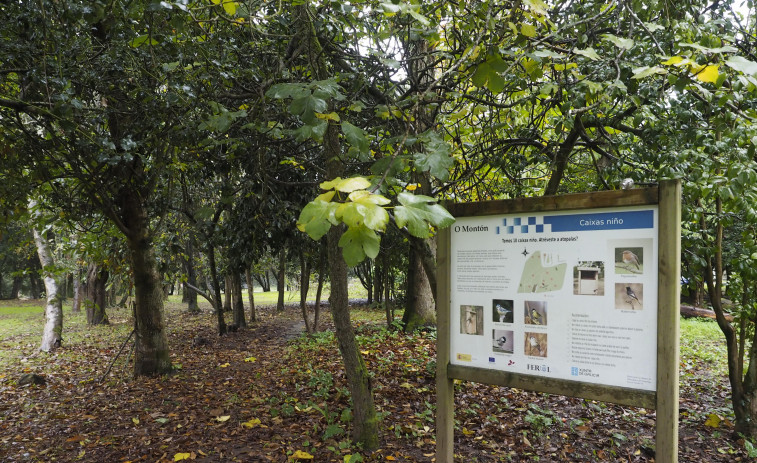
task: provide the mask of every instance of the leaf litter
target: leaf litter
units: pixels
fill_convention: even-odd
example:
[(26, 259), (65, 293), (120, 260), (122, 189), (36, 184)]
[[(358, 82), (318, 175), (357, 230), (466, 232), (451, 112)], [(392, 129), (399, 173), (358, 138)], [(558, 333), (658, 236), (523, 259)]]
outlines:
[[(349, 394), (334, 335), (297, 336), (299, 308), (289, 307), (281, 314), (271, 307), (258, 307), (259, 323), (223, 337), (215, 336), (210, 312), (191, 317), (177, 304), (168, 304), (166, 314), (175, 374), (156, 378), (130, 378), (130, 365), (117, 365), (102, 383), (96, 382), (115, 356), (120, 340), (98, 331), (97, 341), (64, 346), (58, 353), (26, 358), (21, 369), (45, 376), (46, 386), (18, 386), (13, 379), (21, 374), (19, 364), (3, 364), (0, 373), (0, 462), (82, 462), (259, 461), (264, 462), (435, 461), (435, 330), (426, 330), (411, 335), (385, 329), (378, 323), (355, 323), (361, 351), (371, 372), (376, 405), (380, 416), (381, 448), (374, 452), (363, 452), (349, 440), (351, 414)], [(650, 462), (654, 460), (655, 411), (508, 388), (456, 381), (455, 462), (539, 461), (570, 462), (599, 461)], [(733, 425), (726, 378), (713, 372), (709, 364), (689, 360), (681, 383), (679, 461), (730, 462), (754, 461), (747, 453), (745, 442), (732, 439)], [(210, 342), (194, 347), (192, 340), (200, 335)], [(115, 325), (131, 323), (128, 318), (111, 317)], [(19, 347), (31, 352), (32, 343)], [(5, 340), (2, 348), (16, 346)]]

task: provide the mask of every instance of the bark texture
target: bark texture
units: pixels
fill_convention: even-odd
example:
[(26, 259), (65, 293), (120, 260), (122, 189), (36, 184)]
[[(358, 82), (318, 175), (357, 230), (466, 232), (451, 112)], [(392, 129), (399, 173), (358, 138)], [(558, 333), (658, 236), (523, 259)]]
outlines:
[[(55, 278), (53, 271), (54, 263), (47, 239), (42, 234), (34, 225), (33, 230), (34, 239), (43, 273), (45, 289), (47, 294), (45, 313), (45, 324), (40, 349), (42, 351), (49, 352), (61, 346), (62, 342), (63, 310), (62, 312), (62, 298), (59, 292), (59, 285)], [(30, 200), (30, 209), (34, 209), (35, 203)]]

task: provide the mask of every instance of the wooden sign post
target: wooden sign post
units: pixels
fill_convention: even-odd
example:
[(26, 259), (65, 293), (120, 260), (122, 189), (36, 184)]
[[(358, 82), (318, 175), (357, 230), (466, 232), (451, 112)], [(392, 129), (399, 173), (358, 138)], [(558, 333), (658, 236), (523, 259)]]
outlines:
[(656, 462), (664, 463), (678, 462), (678, 413), (681, 181), (662, 181), (659, 187), (561, 196), (447, 205), (448, 209), (458, 220), (454, 226), (440, 231), (438, 245), (437, 430), (437, 463), (454, 462), (454, 379), (458, 379), (647, 408), (656, 410)]

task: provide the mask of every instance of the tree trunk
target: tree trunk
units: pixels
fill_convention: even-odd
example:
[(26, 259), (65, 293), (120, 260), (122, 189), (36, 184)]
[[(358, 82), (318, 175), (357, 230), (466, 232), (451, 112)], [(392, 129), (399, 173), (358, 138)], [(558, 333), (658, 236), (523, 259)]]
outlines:
[(30, 299), (40, 299), (41, 297), (40, 279), (36, 272), (29, 273), (30, 289)]
[(135, 351), (134, 372), (135, 376), (149, 376), (169, 373), (172, 368), (167, 337), (164, 328), (162, 279), (158, 272), (152, 243), (149, 235), (147, 213), (142, 202), (142, 197), (135, 191), (129, 191), (125, 194), (123, 210), (124, 222), (130, 225), (126, 236), (131, 259), (135, 294), (134, 314), (135, 328)]
[[(196, 271), (194, 263), (195, 247), (195, 240), (194, 236), (190, 236), (187, 241), (186, 254), (186, 258), (184, 264), (187, 276), (187, 282), (196, 288), (198, 285)], [(190, 313), (195, 314), (201, 313), (198, 305), (197, 294), (195, 291), (186, 286), (185, 285), (184, 290), (183, 298), (187, 304), (187, 309)]]
[(17, 276), (13, 278), (13, 281), (10, 296), (9, 298), (13, 300), (18, 299), (19, 297), (20, 290), (22, 285), (22, 278), (23, 277)]
[(247, 324), (244, 309), (244, 304), (242, 296), (242, 291), (241, 274), (237, 271), (233, 271), (230, 278), (232, 284), (231, 291), (232, 289), (233, 322), (237, 328), (246, 328)]
[[(746, 375), (743, 374), (743, 352), (740, 348), (739, 335), (746, 336), (746, 330), (737, 333), (732, 323), (727, 320), (723, 304), (722, 284), (723, 280), (723, 228), (722, 219), (723, 211), (721, 198), (716, 198), (716, 227), (714, 241), (715, 255), (707, 258), (706, 262), (704, 279), (717, 322), (726, 340), (727, 352), (728, 375), (732, 393), (731, 399), (735, 417), (735, 433), (757, 439), (757, 348), (754, 343), (757, 342), (757, 329), (752, 335), (749, 363)], [(702, 233), (706, 235), (708, 229), (704, 215), (701, 219)], [(741, 345), (746, 341), (742, 338)]]
[(217, 327), (219, 336), (226, 334), (227, 330), (223, 314), (222, 297), (220, 287), (220, 283), (216, 267), (215, 254), (215, 248), (209, 243), (207, 247), (208, 260), (211, 274), (211, 282), (213, 294), (213, 307), (216, 314), (217, 322)]
[[(378, 423), (369, 374), (356, 341), (349, 313), (347, 266), (338, 243), (344, 227), (332, 227), (327, 234), (328, 256), (331, 286), (330, 305), (339, 347), (345, 366), (345, 374), (351, 394), (353, 409), (353, 423), (352, 436), (355, 443), (360, 444), (364, 450), (371, 451), (379, 447)], [(329, 77), (323, 54), (323, 49), (316, 33), (311, 14), (309, 2), (295, 6), (295, 24), (301, 29), (294, 40), (304, 41), (313, 75), (316, 79), (324, 80)], [(341, 149), (339, 127), (332, 121), (328, 121), (323, 141), (323, 149), (326, 162), (327, 179), (331, 180), (344, 175), (345, 171), (344, 164), (340, 157)]]
[(261, 274), (253, 274), (253, 278), (260, 284), (263, 292), (270, 292), (271, 288), (269, 275), (267, 269)]
[(229, 274), (225, 274), (225, 278), (223, 296), (224, 297), (223, 302), (223, 312), (232, 312), (231, 297), (232, 292), (231, 285), (232, 287), (231, 277)]
[(78, 314), (81, 310), (81, 304), (83, 293), (83, 287), (81, 283), (81, 277), (82, 272), (81, 268), (77, 265), (74, 273), (73, 282), (73, 288), (72, 311)]
[(249, 267), (245, 271), (246, 282), (248, 289), (248, 296), (250, 307), (250, 322), (253, 323), (257, 322), (254, 295), (254, 289), (253, 280)]
[(313, 332), (311, 326), (307, 309), (307, 296), (309, 288), (310, 276), (310, 268), (304, 250), (300, 249), (300, 306), (301, 312), (305, 325), (306, 333), (310, 334)]
[[(407, 280), (407, 295), (406, 308), (402, 320), (405, 332), (410, 332), (422, 326), (435, 325), (436, 321), (436, 312), (434, 292), (427, 276), (423, 262), (424, 256), (421, 254), (425, 251), (414, 245), (410, 247), (409, 264)], [(428, 246), (428, 250), (435, 258), (435, 240), (429, 239), (424, 243), (420, 240), (422, 245)]]
[[(33, 226), (33, 234), (38, 256), (43, 270), (45, 288), (47, 295), (47, 299), (45, 311), (45, 324), (40, 349), (42, 351), (49, 352), (61, 346), (62, 340), (63, 313), (62, 308), (62, 298), (58, 293), (59, 290), (57, 282), (52, 271), (54, 263), (47, 239), (44, 238), (36, 226)], [(30, 210), (34, 209), (36, 205), (36, 201), (30, 200)]]
[(280, 312), (284, 310), (285, 293), (286, 287), (285, 288), (286, 266), (286, 250), (283, 246), (280, 252), (278, 273), (277, 282), (278, 299), (277, 300), (277, 311)]
[(321, 249), (319, 261), (318, 278), (318, 282), (315, 299), (313, 326), (312, 325), (313, 332), (319, 332), (319, 325), (321, 306), (322, 291), (323, 289), (326, 271), (327, 256), (328, 248), (325, 242), (321, 245)]
[(87, 321), (89, 325), (100, 325), (109, 323), (106, 312), (106, 285), (108, 278), (108, 272), (96, 264), (90, 262), (87, 272), (84, 295), (84, 303), (87, 316)]
[(382, 287), (383, 282), (382, 271), (382, 260), (379, 256), (379, 258), (374, 259), (374, 267), (373, 274), (374, 272), (373, 287), (373, 300), (377, 303), (382, 303), (382, 296), (383, 292)]

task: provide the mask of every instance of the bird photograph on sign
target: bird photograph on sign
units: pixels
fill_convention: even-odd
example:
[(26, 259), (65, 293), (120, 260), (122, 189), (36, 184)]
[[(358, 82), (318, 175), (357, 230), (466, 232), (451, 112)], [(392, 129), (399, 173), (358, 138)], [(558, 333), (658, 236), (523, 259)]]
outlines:
[(636, 311), (643, 310), (643, 284), (639, 283), (632, 283), (624, 282), (615, 284), (615, 309), (620, 310), (631, 310)]
[(513, 323), (513, 312), (514, 304), (513, 300), (494, 299), (492, 302), (493, 308), (492, 313), (494, 323)]
[(492, 351), (495, 353), (507, 353), (512, 354), (514, 350), (514, 335), (512, 330), (504, 330), (492, 329)]
[(547, 333), (525, 332), (525, 338), (524, 353), (529, 356), (543, 357), (547, 357)]
[(615, 274), (644, 274), (644, 269), (643, 263), (644, 261), (644, 247), (617, 247), (615, 250)]
[(524, 323), (531, 325), (538, 325), (547, 326), (547, 305), (545, 301), (524, 301)]

